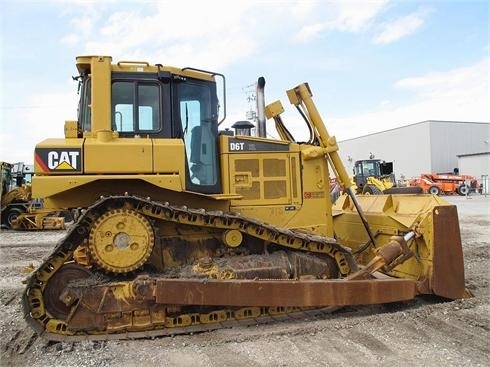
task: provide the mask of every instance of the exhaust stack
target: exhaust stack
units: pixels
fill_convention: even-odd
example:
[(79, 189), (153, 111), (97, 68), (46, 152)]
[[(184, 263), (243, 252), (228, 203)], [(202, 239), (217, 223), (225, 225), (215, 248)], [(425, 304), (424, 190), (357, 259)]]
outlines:
[(265, 94), (264, 96), (265, 78), (263, 77), (259, 77), (257, 83), (256, 95), (257, 109), (257, 131), (259, 137), (266, 137), (266, 129), (265, 106)]

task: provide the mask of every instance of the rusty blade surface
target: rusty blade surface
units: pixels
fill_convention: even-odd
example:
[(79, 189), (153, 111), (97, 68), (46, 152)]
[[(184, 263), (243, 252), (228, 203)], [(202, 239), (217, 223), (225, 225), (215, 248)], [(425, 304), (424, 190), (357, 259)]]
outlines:
[(308, 307), (357, 305), (386, 303), (413, 299), (417, 293), (415, 281), (404, 279), (378, 279), (345, 281), (344, 280), (225, 280), (164, 279), (156, 281), (154, 292), (156, 303), (163, 304), (190, 305), (262, 306), (285, 306)]
[(434, 224), (434, 240), (433, 271), (432, 278), (430, 283), (433, 291), (437, 295), (451, 299), (465, 298), (465, 287), (464, 264), (459, 223), (456, 206), (440, 206), (435, 208), (433, 212)]

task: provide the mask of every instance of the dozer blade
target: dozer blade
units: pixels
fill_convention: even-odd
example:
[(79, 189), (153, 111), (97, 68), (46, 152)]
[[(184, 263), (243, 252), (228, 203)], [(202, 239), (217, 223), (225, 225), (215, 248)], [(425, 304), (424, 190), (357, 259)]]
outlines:
[(417, 291), (421, 294), (434, 294), (451, 299), (466, 298), (469, 294), (464, 285), (464, 268), (462, 247), (456, 206), (449, 204), (441, 198), (433, 195), (358, 195), (358, 200), (375, 236), (376, 245), (371, 244), (350, 198), (346, 196), (339, 198), (334, 208), (334, 228), (336, 236), (341, 243), (351, 248), (359, 263), (365, 265), (374, 257), (377, 249), (388, 241), (389, 236), (402, 235), (410, 231), (415, 232), (415, 238), (407, 244), (413, 256), (391, 269), (385, 269), (386, 274), (399, 278), (412, 279), (417, 282)]
[(462, 298), (466, 296), (465, 283), (463, 254), (461, 241), (460, 230), (456, 206), (441, 206), (433, 210), (434, 221), (433, 225), (434, 247), (432, 278), (430, 280), (430, 287), (435, 294), (452, 299)]

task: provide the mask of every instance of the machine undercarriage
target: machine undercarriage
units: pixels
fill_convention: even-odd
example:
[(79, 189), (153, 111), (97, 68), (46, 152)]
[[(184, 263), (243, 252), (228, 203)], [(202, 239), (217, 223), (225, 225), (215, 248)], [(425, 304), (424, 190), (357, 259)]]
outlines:
[(390, 242), (368, 265), (359, 267), (350, 249), (339, 244), (335, 239), (276, 227), (236, 214), (174, 207), (131, 196), (114, 196), (102, 199), (89, 209), (70, 230), (51, 255), (29, 279), (23, 302), (26, 319), (37, 331), (54, 340), (73, 340), (128, 337), (132, 338), (170, 334), (218, 328), (231, 323), (289, 317), (331, 306), (378, 303), (412, 299), (417, 292), (415, 281), (384, 277), (377, 279), (374, 273), (409, 251), (402, 237)]

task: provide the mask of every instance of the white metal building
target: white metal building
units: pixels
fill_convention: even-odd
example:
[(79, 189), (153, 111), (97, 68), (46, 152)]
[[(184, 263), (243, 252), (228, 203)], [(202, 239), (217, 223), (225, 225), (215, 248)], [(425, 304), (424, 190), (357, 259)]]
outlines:
[(489, 194), (490, 190), (490, 152), (482, 153), (466, 154), (458, 155), (458, 166), (461, 173), (468, 172), (476, 172), (475, 176), (476, 176), (479, 182), (483, 184), (483, 189), (484, 193)]
[(397, 179), (417, 177), (422, 173), (439, 173), (452, 172), (457, 167), (460, 174), (474, 175), (479, 179), (484, 175), (490, 175), (489, 159), (490, 155), (490, 123), (429, 120), (385, 131), (338, 142), (341, 156), (351, 173), (355, 160), (368, 159), (374, 154), (374, 158), (393, 162), (394, 170)]

